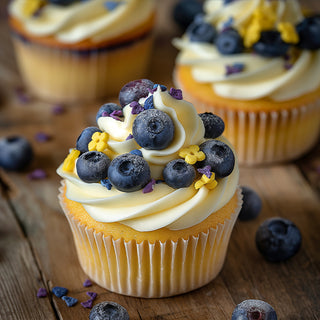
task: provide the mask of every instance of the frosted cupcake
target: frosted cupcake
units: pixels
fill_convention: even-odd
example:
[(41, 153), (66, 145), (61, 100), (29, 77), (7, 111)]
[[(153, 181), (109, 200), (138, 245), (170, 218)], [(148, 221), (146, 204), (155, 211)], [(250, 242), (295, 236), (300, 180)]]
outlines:
[(60, 193), (60, 203), (71, 227), (80, 263), (84, 271), (97, 283), (108, 290), (127, 295), (142, 297), (165, 297), (179, 294), (201, 287), (215, 278), (223, 266), (231, 233), (241, 206), (241, 195), (238, 188), (239, 173), (235, 154), (229, 142), (222, 136), (223, 122), (213, 114), (198, 115), (193, 105), (183, 100), (181, 91), (157, 85), (148, 80), (138, 80), (125, 85), (119, 94), (120, 105), (109, 103), (102, 106), (97, 113), (97, 127), (86, 128), (80, 135), (74, 148), (56, 172), (63, 178)]
[(130, 0), (116, 1), (94, 0), (81, 1), (73, 0), (13, 0), (9, 6), (9, 17), (17, 59), (23, 79), (30, 90), (36, 95), (46, 100), (56, 102), (80, 102), (93, 100), (118, 93), (122, 86), (133, 78), (140, 78), (146, 75), (152, 44), (152, 31), (155, 15), (154, 0)]
[(320, 50), (320, 16), (304, 17), (297, 1), (239, 0), (235, 1), (207, 0), (204, 5), (205, 15), (196, 18), (183, 37), (174, 41), (175, 46), (180, 49), (176, 62), (174, 77), (176, 85), (183, 89), (185, 98), (193, 103), (199, 112), (209, 111), (220, 115), (226, 123), (225, 134), (237, 151), (239, 162), (243, 164), (262, 164), (295, 159), (310, 150), (316, 143), (319, 135), (320, 121)]

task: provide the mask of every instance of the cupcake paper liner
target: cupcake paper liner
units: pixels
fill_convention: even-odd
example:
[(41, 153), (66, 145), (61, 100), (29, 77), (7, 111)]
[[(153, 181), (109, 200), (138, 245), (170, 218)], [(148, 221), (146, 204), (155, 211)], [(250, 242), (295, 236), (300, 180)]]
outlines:
[(237, 208), (223, 224), (218, 224), (216, 228), (209, 228), (207, 232), (174, 241), (169, 240), (164, 242), (158, 241), (152, 243), (145, 240), (138, 244), (135, 240), (127, 241), (121, 238), (115, 239), (111, 236), (107, 236), (88, 228), (76, 219), (66, 207), (62, 199), (62, 187), (59, 196), (61, 206), (69, 222), (72, 231), (79, 260), (84, 272), (99, 285), (111, 291), (121, 294), (139, 297), (152, 298), (157, 298), (171, 296), (190, 291), (205, 285), (217, 276), (223, 266), (231, 233), (241, 207), (242, 197), (240, 189), (237, 190), (238, 200)]

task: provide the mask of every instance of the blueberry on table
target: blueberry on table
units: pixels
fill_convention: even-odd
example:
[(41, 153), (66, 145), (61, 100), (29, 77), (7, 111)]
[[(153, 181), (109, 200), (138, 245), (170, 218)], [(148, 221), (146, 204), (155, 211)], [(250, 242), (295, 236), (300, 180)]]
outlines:
[(250, 299), (251, 300), (246, 300), (237, 305), (232, 314), (231, 320), (277, 320), (277, 316), (275, 311), (271, 305), (265, 302), (260, 300)]
[(0, 167), (1, 167), (7, 170), (17, 171), (22, 170), (28, 166), (31, 162), (34, 156), (33, 150), (30, 143), (24, 137), (18, 136), (9, 136), (0, 139)]
[(203, 10), (202, 5), (199, 1), (195, 0), (181, 0), (176, 3), (176, 4), (173, 9), (173, 17), (175, 22), (184, 30), (191, 24), (195, 16), (203, 13)]
[(97, 122), (99, 118), (106, 115), (109, 115), (114, 111), (122, 110), (122, 108), (118, 105), (114, 103), (107, 103), (103, 105), (99, 108), (99, 109), (96, 116), (96, 120)]
[(233, 152), (230, 147), (226, 144), (218, 140), (208, 140), (200, 145), (200, 151), (204, 152), (206, 157), (205, 160), (196, 163), (197, 167), (201, 168), (206, 166), (210, 166), (212, 172), (214, 172), (217, 178), (222, 178), (227, 176), (231, 174), (233, 170), (235, 163), (235, 158)]
[(92, 138), (92, 136), (95, 132), (99, 132), (102, 133), (102, 132), (99, 128), (95, 127), (88, 127), (84, 129), (79, 136), (76, 143), (76, 149), (83, 153), (88, 151), (88, 145)]
[(83, 154), (77, 159), (76, 165), (77, 173), (80, 179), (87, 183), (94, 183), (104, 179), (107, 177), (108, 169), (111, 161), (108, 156), (101, 152), (95, 151), (89, 151)]
[(196, 176), (196, 172), (193, 166), (189, 164), (182, 159), (177, 159), (170, 161), (165, 167), (163, 171), (163, 177), (165, 182), (171, 187), (176, 189), (180, 188), (189, 187), (193, 182)]
[(149, 166), (147, 162), (141, 156), (127, 153), (116, 157), (112, 160), (108, 170), (108, 177), (112, 185), (119, 190), (125, 192), (132, 192), (137, 191), (143, 188), (151, 179), (151, 175)]
[(254, 44), (253, 46), (253, 50), (257, 53), (262, 56), (269, 57), (275, 57), (284, 56), (287, 52), (290, 46), (289, 44), (284, 42), (281, 38), (281, 34), (277, 31), (262, 31), (261, 34), (259, 41)]
[(227, 30), (223, 31), (216, 37), (215, 44), (217, 48), (221, 54), (226, 55), (241, 53), (242, 52), (244, 48), (243, 44), (243, 40), (237, 30), (233, 29), (225, 29)]
[(142, 147), (146, 149), (157, 150), (161, 150), (166, 148), (170, 144), (173, 139), (174, 135), (174, 125), (172, 120), (170, 116), (166, 113), (160, 110), (156, 109), (149, 109), (140, 113), (133, 122), (132, 131), (133, 136), (137, 143)]
[(255, 218), (260, 214), (262, 207), (262, 203), (261, 199), (257, 193), (252, 189), (251, 188), (246, 186), (242, 186), (241, 189), (242, 189), (243, 201), (242, 207), (239, 214), (238, 218), (242, 221), (246, 221), (251, 220)]
[(77, 1), (73, 0), (48, 0), (49, 3), (58, 5), (65, 6), (72, 4), (72, 3)]
[(309, 50), (316, 50), (320, 48), (320, 15), (315, 15), (306, 18), (298, 24), (297, 23), (296, 29), (299, 36), (299, 40), (298, 47)]
[(266, 220), (261, 224), (256, 233), (256, 244), (259, 251), (264, 256), (266, 260), (273, 262), (277, 262), (284, 261), (296, 254), (299, 249), (301, 245), (302, 239), (300, 231), (295, 224), (291, 221), (280, 217), (272, 218)]
[(214, 139), (220, 136), (223, 132), (225, 128), (225, 125), (223, 120), (218, 116), (210, 112), (200, 113), (199, 115), (204, 125), (205, 129), (205, 136), (203, 137), (210, 139)]
[(106, 301), (105, 301), (95, 305), (92, 309), (89, 316), (89, 320), (129, 320), (129, 315), (126, 309), (122, 306), (114, 302)]
[(199, 42), (212, 43), (214, 40), (216, 36), (216, 30), (214, 26), (207, 22), (197, 16), (194, 20), (188, 27), (186, 31), (187, 35), (188, 35), (191, 42)]
[(134, 101), (138, 102), (140, 98), (147, 97), (149, 93), (150, 92), (148, 91), (153, 89), (154, 84), (151, 80), (145, 79), (138, 79), (140, 80), (135, 80), (128, 83), (123, 86), (119, 93), (119, 100), (121, 107), (123, 107), (130, 103)]

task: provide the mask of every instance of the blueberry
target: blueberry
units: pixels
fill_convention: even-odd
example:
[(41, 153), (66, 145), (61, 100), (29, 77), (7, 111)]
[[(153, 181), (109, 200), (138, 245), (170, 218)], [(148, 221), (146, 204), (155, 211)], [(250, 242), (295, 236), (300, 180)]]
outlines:
[(182, 159), (177, 159), (170, 161), (165, 167), (163, 171), (163, 177), (165, 182), (171, 187), (176, 189), (181, 188), (189, 187), (193, 182), (196, 176), (196, 172), (193, 166), (189, 164)]
[(138, 79), (140, 80), (135, 80), (128, 83), (121, 88), (119, 95), (119, 101), (121, 106), (123, 107), (130, 103), (134, 101), (138, 102), (140, 98), (148, 96), (149, 92), (153, 88), (154, 84), (151, 80), (145, 79)]
[(92, 309), (89, 316), (89, 320), (129, 320), (129, 315), (126, 309), (122, 306), (114, 302), (105, 301), (95, 305)]
[(227, 5), (237, 0), (224, 0), (224, 5)]
[(259, 215), (262, 208), (262, 203), (261, 199), (257, 193), (249, 187), (243, 186), (242, 187), (243, 203), (238, 218), (242, 221), (247, 221), (255, 218)]
[(214, 172), (217, 178), (222, 178), (227, 176), (231, 174), (233, 170), (235, 162), (235, 158), (233, 152), (229, 146), (222, 142), (217, 140), (208, 140), (200, 145), (200, 150), (204, 152), (206, 156), (205, 160), (196, 163), (198, 167), (204, 167), (208, 165), (211, 167), (211, 171)]
[(9, 136), (0, 139), (0, 166), (7, 170), (12, 170), (17, 171), (21, 170), (25, 168), (30, 164), (33, 159), (34, 155), (33, 150), (28, 140), (23, 137), (19, 136)]
[(275, 311), (271, 305), (263, 301), (259, 300), (249, 299), (251, 300), (246, 300), (237, 305), (232, 314), (232, 316), (231, 320), (277, 320), (277, 316)]
[(269, 261), (274, 262), (278, 262), (286, 260), (296, 254), (299, 249), (301, 245), (301, 235), (300, 231), (294, 223), (289, 220), (278, 217), (272, 218), (266, 220), (261, 224), (256, 233), (256, 244), (258, 249), (263, 256)]
[(50, 4), (51, 3), (56, 5), (67, 6), (73, 3), (74, 2), (76, 1), (74, 0), (48, 0)]
[(88, 145), (91, 140), (92, 136), (95, 132), (102, 132), (99, 128), (95, 127), (88, 127), (82, 131), (77, 140), (76, 145), (76, 149), (83, 153), (88, 151)]
[(77, 159), (76, 165), (77, 173), (80, 179), (87, 183), (91, 183), (98, 182), (106, 178), (107, 177), (108, 169), (111, 161), (108, 156), (101, 152), (95, 151), (89, 151), (83, 154)]
[(205, 113), (198, 114), (203, 122), (205, 129), (205, 138), (209, 138), (214, 139), (220, 136), (223, 132), (225, 128), (225, 125), (223, 120), (218, 116), (214, 114), (209, 112), (205, 112)]
[(194, 18), (197, 14), (202, 14), (203, 12), (202, 4), (199, 1), (195, 0), (181, 0), (176, 3), (176, 4), (173, 9), (173, 17), (175, 22), (184, 30), (191, 24)]
[(134, 138), (138, 144), (142, 147), (146, 149), (157, 150), (165, 149), (169, 145), (173, 139), (174, 135), (174, 125), (172, 120), (169, 115), (164, 112), (160, 110), (154, 109), (150, 109), (144, 111), (137, 116), (133, 123), (132, 132)]
[(320, 15), (315, 15), (306, 18), (296, 26), (296, 29), (300, 40), (297, 46), (303, 49), (314, 50), (315, 50), (320, 48)]
[(142, 157), (128, 153), (115, 157), (111, 162), (108, 172), (108, 177), (113, 186), (119, 190), (125, 192), (131, 192), (136, 191), (141, 189), (149, 182), (151, 178), (149, 165)]
[(215, 44), (220, 53), (226, 55), (241, 53), (244, 49), (242, 37), (240, 35), (235, 29), (226, 29), (226, 30), (222, 32), (216, 37)]
[(100, 117), (104, 116), (103, 114), (105, 113), (109, 115), (114, 111), (118, 110), (122, 110), (122, 108), (118, 105), (114, 103), (107, 103), (103, 105), (102, 105), (98, 111), (96, 116), (96, 120), (97, 122)]
[(261, 34), (259, 41), (254, 44), (253, 46), (253, 50), (257, 53), (262, 56), (269, 57), (275, 57), (284, 56), (287, 52), (290, 46), (290, 45), (284, 42), (281, 38), (281, 34), (277, 31), (262, 31)]
[(216, 31), (215, 27), (201, 19), (197, 16), (187, 29), (186, 32), (188, 35), (191, 42), (201, 42), (212, 43), (214, 40), (216, 36)]

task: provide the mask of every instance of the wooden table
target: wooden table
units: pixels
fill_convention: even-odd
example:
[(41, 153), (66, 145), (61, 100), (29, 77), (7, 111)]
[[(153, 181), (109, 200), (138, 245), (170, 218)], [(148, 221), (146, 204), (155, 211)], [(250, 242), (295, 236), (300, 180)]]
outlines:
[[(22, 85), (17, 69), (6, 21), (5, 1), (1, 1), (0, 8), (1, 21), (0, 28), (0, 136), (18, 134), (27, 137), (35, 150), (35, 159), (26, 172), (17, 173), (0, 171), (0, 319), (87, 319), (90, 311), (81, 306), (80, 302), (87, 300), (87, 290), (99, 293), (95, 303), (110, 300), (122, 304), (128, 311), (131, 319), (230, 319), (234, 307), (243, 300), (253, 298), (267, 301), (276, 309), (279, 319), (320, 319), (320, 257), (319, 253), (320, 235), (320, 150), (319, 146), (299, 161), (288, 164), (257, 168), (241, 168), (240, 184), (253, 187), (261, 196), (263, 203), (262, 214), (251, 222), (237, 222), (231, 238), (229, 249), (223, 270), (217, 278), (206, 286), (193, 292), (175, 297), (163, 299), (140, 299), (118, 295), (107, 291), (94, 284), (91, 288), (83, 288), (83, 281), (87, 279), (78, 262), (69, 226), (58, 204), (57, 196), (60, 180), (55, 171), (66, 155), (69, 148), (74, 146), (78, 135), (84, 127), (94, 124), (95, 113), (102, 102), (84, 105), (68, 106), (63, 114), (55, 116), (52, 112), (53, 105), (36, 99), (17, 95), (17, 91)], [(272, 216), (279, 216), (293, 220), (300, 229), (303, 237), (302, 247), (296, 256), (283, 263), (267, 263), (255, 248), (255, 232), (262, 221)], [(149, 77), (156, 82), (172, 86), (171, 75), (176, 50), (172, 47), (170, 41), (173, 36), (179, 34), (170, 17), (170, 12), (173, 1), (159, 1), (159, 13), (156, 45)], [(55, 286), (63, 286), (69, 288), (69, 295), (79, 299), (78, 304), (70, 309), (65, 302), (51, 294), (46, 298), (39, 299), (36, 295), (39, 288), (44, 286), (48, 291)], [(29, 180), (28, 173), (37, 168), (45, 170), (48, 178), (41, 180)], [(52, 136), (49, 141), (41, 143), (35, 140), (35, 136), (40, 131)], [(318, 0), (310, 0), (308, 4), (320, 10)]]

